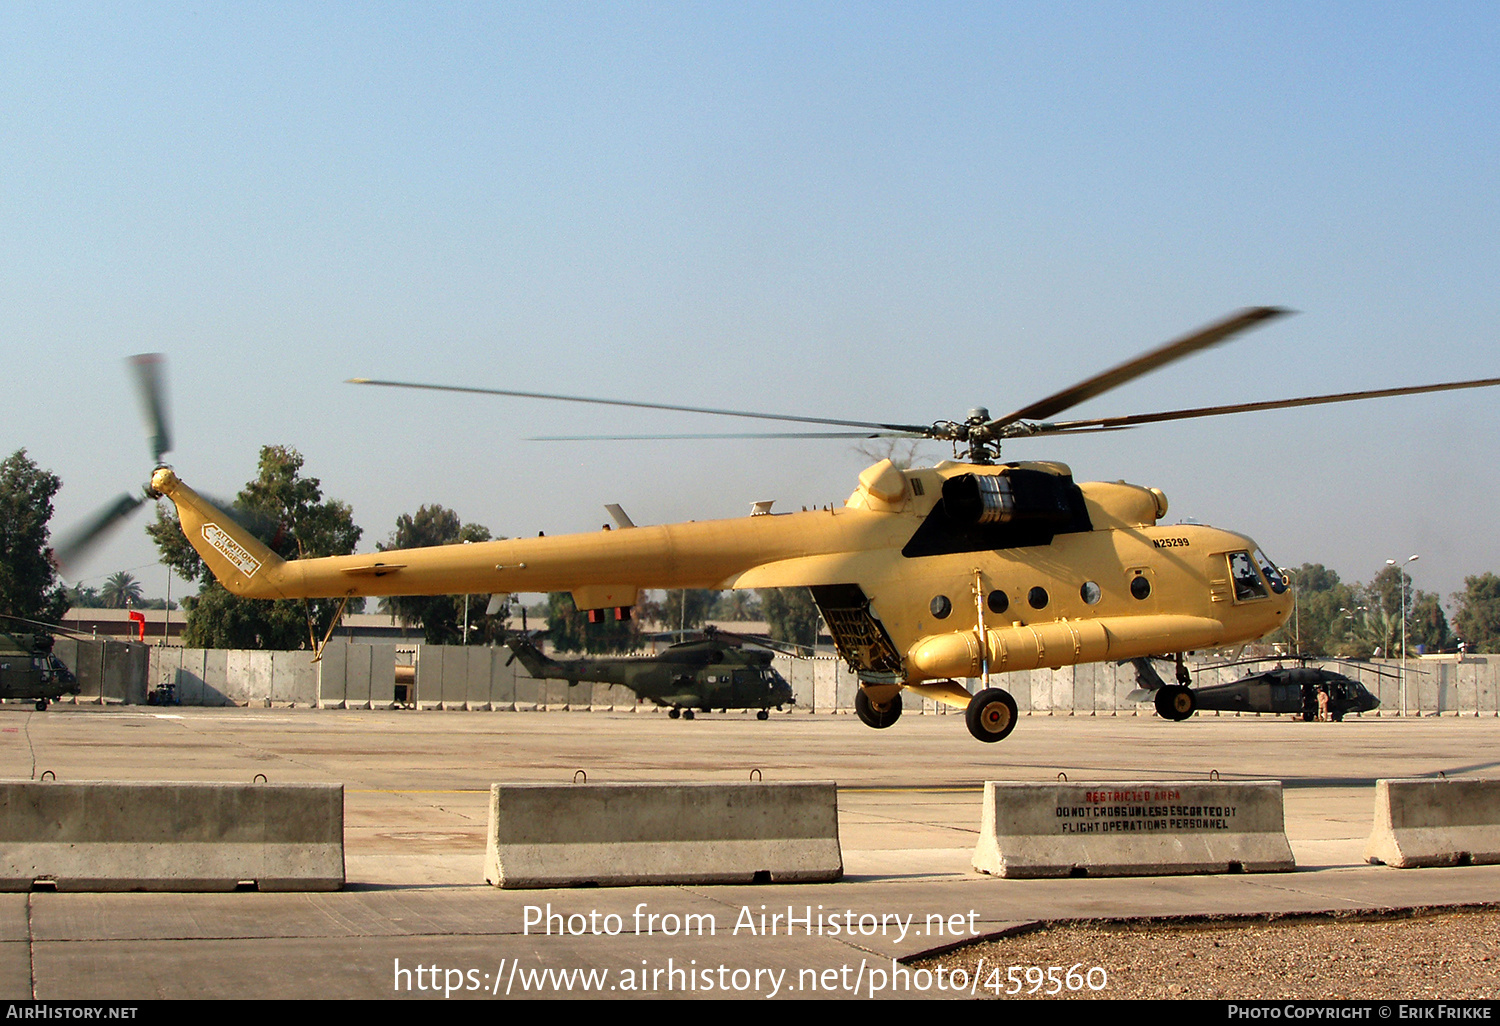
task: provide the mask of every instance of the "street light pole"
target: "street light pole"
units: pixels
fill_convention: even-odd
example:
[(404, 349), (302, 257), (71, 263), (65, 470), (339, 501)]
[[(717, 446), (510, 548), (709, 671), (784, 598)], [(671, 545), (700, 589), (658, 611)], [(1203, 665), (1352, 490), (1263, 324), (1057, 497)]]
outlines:
[[(464, 612), (462, 634), (462, 644), (466, 647), (468, 643), (469, 625), (469, 603), (470, 597), (469, 593), (465, 593), (464, 600)], [(466, 539), (463, 544), (471, 544), (472, 542)]]
[(1300, 657), (1302, 653), (1300, 641), (1300, 590), (1298, 586), (1296, 572), (1283, 568), (1279, 568), (1281, 575), (1290, 581), (1294, 599), (1294, 644), (1295, 650), (1294, 655)]
[(1408, 576), (1405, 570), (1406, 566), (1419, 559), (1419, 555), (1415, 554), (1399, 565), (1394, 559), (1387, 560), (1387, 566), (1398, 566), (1398, 583), (1401, 599), (1402, 642), (1401, 681), (1401, 702), (1402, 708), (1401, 715), (1405, 717), (1407, 708), (1407, 637), (1405, 589)]

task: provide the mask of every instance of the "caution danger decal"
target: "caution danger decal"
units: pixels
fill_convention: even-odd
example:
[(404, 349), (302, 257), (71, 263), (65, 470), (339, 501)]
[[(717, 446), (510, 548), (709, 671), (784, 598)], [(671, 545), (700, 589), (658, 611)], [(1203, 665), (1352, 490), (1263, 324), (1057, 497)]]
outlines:
[(253, 557), (247, 549), (216, 524), (207, 522), (201, 530), (206, 542), (228, 560), (242, 573), (248, 577), (253, 576), (261, 566), (260, 562)]

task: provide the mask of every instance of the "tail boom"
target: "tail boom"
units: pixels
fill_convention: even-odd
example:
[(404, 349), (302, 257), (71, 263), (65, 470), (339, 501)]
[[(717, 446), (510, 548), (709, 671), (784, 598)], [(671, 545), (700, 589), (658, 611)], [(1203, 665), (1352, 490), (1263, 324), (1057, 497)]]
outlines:
[[(805, 556), (847, 539), (842, 521), (853, 519), (826, 511), (751, 519), (748, 532), (743, 522), (713, 521), (551, 537), (542, 537), (386, 551), (369, 554), (284, 560), (163, 467), (153, 475), (152, 490), (174, 501), (185, 536), (219, 580), (232, 594), (260, 599), (572, 591), (579, 609), (634, 605), (640, 588), (728, 588), (745, 572), (763, 564)], [(869, 538), (866, 546), (884, 540)]]

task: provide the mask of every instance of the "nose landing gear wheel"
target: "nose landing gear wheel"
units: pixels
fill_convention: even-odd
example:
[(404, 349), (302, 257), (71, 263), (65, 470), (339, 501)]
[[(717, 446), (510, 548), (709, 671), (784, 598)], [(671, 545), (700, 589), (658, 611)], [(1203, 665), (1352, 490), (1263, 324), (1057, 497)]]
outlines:
[(855, 707), (857, 715), (863, 723), (872, 728), (881, 729), (889, 727), (899, 719), (902, 711), (902, 701), (899, 692), (884, 705), (878, 706), (870, 700), (862, 686), (855, 694)]
[(971, 698), (966, 711), (967, 727), (975, 738), (986, 743), (998, 742), (1008, 736), (1017, 724), (1018, 708), (1012, 696), (1002, 689), (993, 688), (980, 691)]
[(764, 721), (769, 718), (769, 711), (766, 709), (762, 709), (757, 712), (757, 719)]

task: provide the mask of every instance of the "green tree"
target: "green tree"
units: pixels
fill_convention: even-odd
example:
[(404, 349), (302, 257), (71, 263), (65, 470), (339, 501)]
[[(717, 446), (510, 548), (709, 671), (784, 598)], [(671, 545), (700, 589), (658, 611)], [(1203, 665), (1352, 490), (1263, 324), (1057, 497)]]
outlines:
[[(1386, 565), (1372, 580), (1366, 590), (1368, 603), (1373, 611), (1378, 611), (1383, 628), (1382, 653), (1388, 656), (1399, 655), (1402, 641), (1402, 616), (1413, 608), (1413, 591), (1410, 577), (1401, 565)], [(1412, 644), (1409, 629), (1407, 635), (1408, 644)]]
[(770, 638), (800, 645), (811, 645), (815, 642), (819, 613), (809, 590), (805, 588), (760, 589), (759, 594)]
[(1300, 653), (1313, 656), (1328, 655), (1367, 657), (1377, 652), (1387, 656), (1399, 653), (1401, 640), (1402, 591), (1404, 584), (1409, 646), (1422, 644), (1435, 649), (1451, 644), (1451, 637), (1445, 617), (1436, 596), (1421, 592), (1412, 593), (1409, 576), (1403, 583), (1398, 567), (1387, 566), (1367, 585), (1342, 583), (1335, 572), (1319, 564), (1303, 564), (1300, 568), (1287, 571), (1297, 598), (1295, 615), (1267, 640), (1293, 646), (1300, 636)]
[(142, 587), (131, 574), (121, 570), (107, 578), (100, 594), (104, 608), (119, 609), (141, 605), (143, 598)]
[[(494, 644), (503, 638), (505, 621), (509, 614), (510, 595), (503, 595), (500, 607), (494, 616), (485, 614), (491, 598), (487, 595), (394, 596), (381, 601), (381, 609), (395, 615), (403, 624), (422, 627), (426, 644), (463, 644), (465, 609), (468, 605), (468, 644)], [(402, 514), (388, 542), (376, 545), (380, 551), (489, 541), (492, 537), (487, 528), (479, 524), (462, 524), (457, 513), (439, 505), (421, 506), (416, 514)]]
[(1267, 639), (1310, 655), (1330, 654), (1338, 649), (1348, 628), (1339, 610), (1359, 604), (1354, 601), (1351, 588), (1340, 581), (1336, 573), (1320, 564), (1305, 564), (1287, 572), (1296, 601), (1293, 617)]
[(627, 652), (640, 647), (640, 617), (637, 610), (629, 621), (618, 621), (610, 614), (600, 623), (588, 623), (587, 612), (581, 612), (575, 607), (571, 594), (567, 592), (549, 593), (546, 613), (548, 628), (547, 633), (555, 651), (596, 653)]
[(747, 590), (729, 590), (719, 594), (709, 615), (710, 619), (729, 621), (750, 621), (762, 619), (763, 613), (759, 597), (755, 592)]
[(1481, 575), (1465, 577), (1465, 590), (1452, 596), (1456, 607), (1453, 623), (1454, 631), (1465, 644), (1468, 651), (1490, 653), (1500, 652), (1500, 576), (1487, 572)]
[[(321, 642), (339, 612), (338, 600), (260, 600), (235, 597), (219, 585), (187, 541), (174, 514), (160, 504), (156, 521), (147, 528), (167, 564), (185, 579), (201, 583), (198, 597), (182, 600), (187, 616), (183, 642), (192, 647), (291, 649), (308, 647), (314, 637)], [(260, 452), (258, 475), (240, 492), (234, 511), (272, 550), (285, 559), (352, 554), (361, 534), (346, 503), (323, 499), (319, 479), (301, 476), (303, 457), (293, 448), (267, 445)]]
[(708, 617), (717, 600), (718, 593), (710, 590), (690, 589), (680, 589), (667, 591), (658, 615), (663, 628), (667, 630), (687, 630), (700, 627)]
[(49, 542), (49, 522), (54, 512), (52, 500), (61, 485), (60, 478), (38, 467), (21, 448), (0, 464), (0, 614), (51, 623), (58, 623), (68, 608), (67, 591), (58, 580)]
[(1378, 652), (1384, 653), (1383, 645), (1388, 634), (1387, 621), (1382, 611), (1369, 605), (1367, 596), (1362, 588), (1345, 586), (1346, 597), (1336, 608), (1327, 642), (1319, 648), (1307, 650), (1308, 655), (1334, 655), (1355, 658), (1366, 658)]
[(66, 594), (70, 608), (103, 608), (103, 603), (98, 589), (78, 583), (67, 589)]
[(1441, 651), (1451, 647), (1453, 639), (1447, 619), (1437, 595), (1418, 590), (1413, 597), (1408, 612), (1408, 645), (1413, 648), (1420, 645), (1428, 652)]

